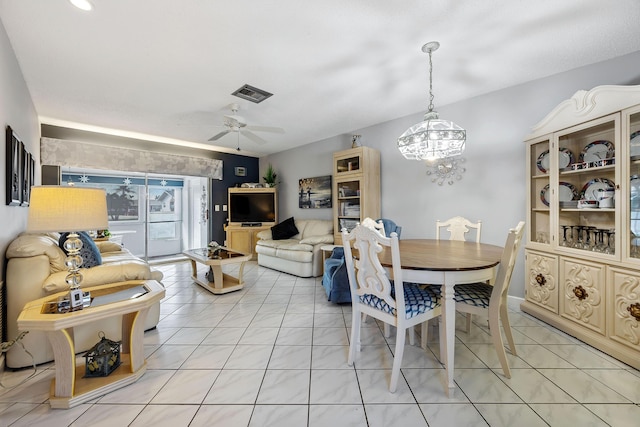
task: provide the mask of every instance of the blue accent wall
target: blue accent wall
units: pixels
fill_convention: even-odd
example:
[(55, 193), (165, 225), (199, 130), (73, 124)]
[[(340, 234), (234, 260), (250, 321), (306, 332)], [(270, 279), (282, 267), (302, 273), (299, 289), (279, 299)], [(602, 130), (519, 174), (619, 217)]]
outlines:
[[(225, 153), (216, 153), (213, 158), (218, 159), (223, 161), (223, 180), (211, 180), (210, 221), (209, 220), (211, 239), (223, 245), (226, 237), (224, 227), (229, 212), (223, 211), (222, 206), (228, 204), (228, 188), (239, 186), (243, 183), (255, 183), (260, 182), (259, 169), (259, 159), (257, 158)], [(235, 176), (235, 167), (244, 167), (246, 170), (246, 176), (242, 177)], [(220, 205), (221, 209), (217, 213), (214, 209), (215, 205)]]

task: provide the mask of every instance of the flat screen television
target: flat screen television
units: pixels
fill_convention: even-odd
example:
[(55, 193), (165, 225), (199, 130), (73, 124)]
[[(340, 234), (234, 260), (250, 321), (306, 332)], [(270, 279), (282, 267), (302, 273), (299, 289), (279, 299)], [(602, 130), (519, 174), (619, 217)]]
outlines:
[(275, 192), (253, 192), (249, 191), (235, 192), (229, 192), (229, 223), (276, 223), (276, 199)]

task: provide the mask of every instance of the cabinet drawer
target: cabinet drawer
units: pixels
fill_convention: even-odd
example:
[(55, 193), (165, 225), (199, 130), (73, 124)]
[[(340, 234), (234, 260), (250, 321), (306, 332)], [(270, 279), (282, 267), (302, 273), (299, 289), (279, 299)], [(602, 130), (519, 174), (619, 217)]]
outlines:
[(609, 334), (611, 339), (631, 347), (640, 352), (640, 272), (634, 271), (611, 268), (610, 273), (608, 301), (609, 325)]
[(558, 290), (557, 286), (558, 268), (558, 257), (551, 255), (530, 251), (526, 251), (526, 261), (527, 279), (525, 292), (527, 301), (531, 302), (557, 314), (558, 312)]
[(592, 263), (566, 258), (562, 258), (560, 262), (560, 276), (562, 280), (559, 292), (560, 306), (560, 315), (605, 336), (606, 329), (605, 314), (605, 269), (604, 265)]

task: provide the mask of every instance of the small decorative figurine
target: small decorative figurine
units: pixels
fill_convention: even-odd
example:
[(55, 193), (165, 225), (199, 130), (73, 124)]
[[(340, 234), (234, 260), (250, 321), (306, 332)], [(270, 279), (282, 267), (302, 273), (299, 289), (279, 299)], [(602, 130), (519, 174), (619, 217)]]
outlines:
[(361, 144), (359, 141), (359, 140), (361, 137), (361, 135), (352, 135), (352, 148), (356, 148), (361, 146)]

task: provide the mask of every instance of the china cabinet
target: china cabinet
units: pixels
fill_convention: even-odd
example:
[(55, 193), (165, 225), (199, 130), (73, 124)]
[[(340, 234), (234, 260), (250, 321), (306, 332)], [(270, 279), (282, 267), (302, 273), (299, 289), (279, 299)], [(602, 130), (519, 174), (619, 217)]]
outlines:
[(640, 365), (640, 86), (600, 86), (588, 91), (580, 91), (560, 104), (536, 125), (526, 141), (527, 205), (527, 224), (525, 301), (521, 305), (522, 310), (534, 316), (636, 368)]
[(364, 146), (333, 153), (333, 199), (334, 229), (334, 244), (341, 244), (341, 231), (343, 227), (349, 230), (355, 227), (357, 223), (367, 217), (378, 219), (380, 215), (380, 151)]

